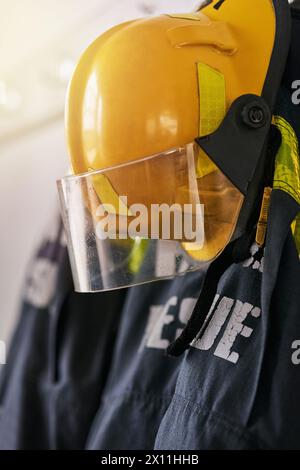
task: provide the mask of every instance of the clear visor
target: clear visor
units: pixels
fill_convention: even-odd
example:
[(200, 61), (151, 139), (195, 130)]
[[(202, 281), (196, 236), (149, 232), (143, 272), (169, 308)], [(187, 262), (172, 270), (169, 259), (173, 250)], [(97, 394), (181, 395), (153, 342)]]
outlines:
[(110, 168), (64, 178), (58, 182), (62, 214), (66, 232), (75, 288), (79, 292), (94, 292), (131, 286), (178, 275), (201, 268), (220, 254), (232, 236), (243, 200), (243, 196), (230, 182), (199, 147), (195, 142), (184, 147)]

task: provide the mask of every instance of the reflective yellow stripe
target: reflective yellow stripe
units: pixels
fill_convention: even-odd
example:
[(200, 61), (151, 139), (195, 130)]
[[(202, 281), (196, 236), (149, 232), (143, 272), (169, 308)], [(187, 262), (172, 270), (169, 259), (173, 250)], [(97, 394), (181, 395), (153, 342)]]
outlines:
[(128, 266), (131, 273), (138, 273), (143, 262), (149, 245), (149, 240), (147, 239), (136, 239), (133, 241), (132, 239), (132, 248), (130, 254), (129, 262)]
[[(282, 142), (276, 158), (273, 188), (282, 190), (291, 196), (300, 205), (300, 169), (299, 146), (297, 137), (292, 127), (285, 119), (280, 116), (274, 116), (274, 122), (281, 132), (282, 138)], [(292, 225), (292, 230), (298, 251), (300, 256), (300, 215), (299, 213)]]
[[(197, 63), (198, 75), (199, 97), (199, 136), (201, 137), (212, 133), (217, 129), (224, 118), (226, 113), (225, 79), (221, 73), (207, 65), (203, 63)], [(216, 170), (217, 168), (210, 158), (200, 149), (201, 157), (198, 161), (196, 172), (198, 178), (202, 177)]]
[(292, 224), (292, 230), (299, 256), (300, 256), (300, 212)]
[(275, 170), (273, 188), (276, 189), (280, 189), (288, 194), (295, 199), (298, 204), (300, 204), (300, 171), (299, 148), (297, 137), (291, 125), (283, 118), (279, 116), (275, 116), (275, 123), (282, 135), (282, 143), (280, 148), (276, 157)]
[(225, 80), (223, 74), (207, 65), (203, 63), (197, 63), (198, 68), (199, 98), (200, 111), (199, 116), (199, 136), (204, 136), (210, 134), (217, 129), (224, 118), (226, 110)]

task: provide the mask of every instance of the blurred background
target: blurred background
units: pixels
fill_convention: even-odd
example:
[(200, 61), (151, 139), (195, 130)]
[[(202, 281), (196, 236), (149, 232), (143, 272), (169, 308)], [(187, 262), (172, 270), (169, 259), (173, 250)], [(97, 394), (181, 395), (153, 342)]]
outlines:
[(68, 163), (64, 135), (64, 103), (67, 84), (78, 57), (91, 41), (104, 31), (115, 24), (134, 18), (166, 12), (184, 12), (191, 11), (201, 4), (200, 0), (70, 0), (0, 0), (0, 160), (0, 219), (1, 227), (0, 260), (0, 340), (8, 341), (16, 320), (27, 266), (56, 207), (56, 179), (64, 175), (68, 167)]

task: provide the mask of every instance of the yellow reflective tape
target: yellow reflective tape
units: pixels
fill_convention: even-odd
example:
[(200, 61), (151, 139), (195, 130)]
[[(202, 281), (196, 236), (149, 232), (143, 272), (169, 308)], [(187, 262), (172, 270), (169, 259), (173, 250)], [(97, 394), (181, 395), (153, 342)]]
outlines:
[(276, 157), (273, 187), (275, 189), (279, 189), (287, 193), (294, 198), (297, 203), (300, 204), (300, 171), (299, 148), (297, 137), (292, 127), (285, 119), (280, 116), (275, 116), (275, 123), (282, 135), (282, 142)]
[[(282, 138), (282, 142), (276, 157), (275, 166), (275, 170), (273, 188), (282, 190), (291, 196), (300, 205), (300, 169), (299, 146), (297, 137), (292, 127), (285, 119), (280, 116), (275, 116), (274, 119), (275, 124), (281, 132)], [(291, 226), (293, 235), (299, 255), (300, 257), (300, 212)]]
[(300, 258), (300, 212), (292, 224), (292, 231), (296, 246), (299, 256)]
[[(207, 65), (203, 63), (197, 63), (199, 94), (199, 136), (201, 137), (212, 133), (218, 128), (225, 116), (226, 112), (226, 104), (225, 81), (223, 74)], [(198, 178), (206, 175), (216, 170), (217, 168), (210, 158), (200, 149), (199, 151), (201, 154), (197, 161), (196, 173)]]
[(149, 240), (145, 239), (135, 239), (132, 243), (132, 247), (130, 255), (129, 264), (129, 268), (130, 272), (135, 274), (138, 273), (143, 262), (149, 245)]
[(226, 104), (225, 81), (224, 75), (218, 71), (203, 63), (197, 63), (198, 70), (199, 96), (200, 113), (199, 114), (199, 136), (204, 136), (210, 134), (218, 128), (224, 118), (226, 111)]
[(121, 215), (128, 215), (126, 216), (132, 215), (125, 204), (114, 189), (108, 178), (104, 174), (100, 174), (92, 175), (92, 179), (93, 187), (98, 196), (101, 203), (105, 209), (108, 213), (111, 211), (109, 205), (114, 207), (115, 213)]

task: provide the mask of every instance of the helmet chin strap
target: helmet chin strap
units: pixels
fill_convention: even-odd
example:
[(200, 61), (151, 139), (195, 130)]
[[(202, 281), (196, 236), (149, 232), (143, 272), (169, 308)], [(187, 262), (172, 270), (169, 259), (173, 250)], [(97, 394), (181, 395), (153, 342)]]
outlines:
[[(255, 239), (257, 219), (258, 218), (256, 204), (249, 215), (248, 224), (242, 235), (228, 244), (220, 255), (210, 264), (206, 273), (201, 292), (191, 316), (186, 326), (183, 330), (181, 334), (174, 342), (170, 344), (166, 351), (169, 356), (179, 356), (185, 352), (195, 338), (200, 339), (203, 335), (209, 322), (212, 304), (215, 297), (220, 279), (227, 269), (233, 264), (245, 261), (249, 256), (250, 249)], [(274, 160), (281, 143), (281, 139), (280, 134), (276, 128), (272, 127), (268, 145), (269, 163), (269, 171), (265, 176), (264, 184), (268, 185), (272, 185), (274, 170)]]
[(219, 281), (224, 272), (234, 263), (238, 263), (244, 261), (249, 255), (249, 251), (254, 239), (255, 230), (245, 234), (237, 240), (230, 243), (216, 260), (211, 263), (206, 273), (200, 296), (197, 301), (196, 305), (188, 322), (181, 334), (174, 342), (170, 344), (166, 351), (168, 355), (176, 357), (181, 355), (189, 348), (190, 344), (196, 337), (201, 338), (209, 322), (209, 314), (214, 298), (216, 294)]

